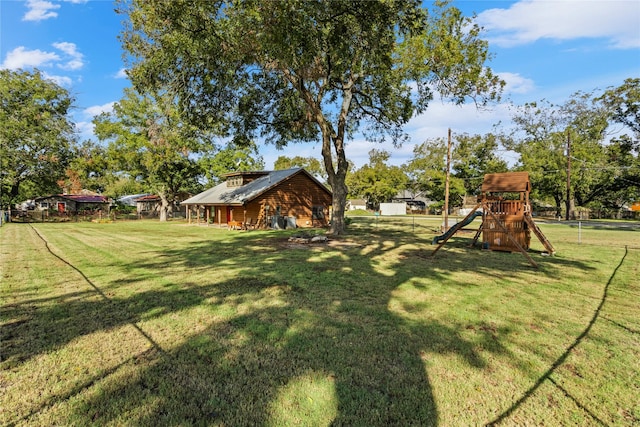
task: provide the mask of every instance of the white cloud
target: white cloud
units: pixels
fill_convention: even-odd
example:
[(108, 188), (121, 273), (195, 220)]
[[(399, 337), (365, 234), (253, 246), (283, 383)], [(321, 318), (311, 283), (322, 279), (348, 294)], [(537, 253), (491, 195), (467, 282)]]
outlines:
[(460, 106), (444, 103), (432, 102), (426, 112), (413, 118), (407, 125), (405, 129), (410, 135), (413, 143), (421, 143), (428, 139), (435, 138), (446, 138), (450, 127), (454, 133), (483, 134), (490, 132), (493, 126), (499, 122), (509, 121), (511, 117), (508, 103), (499, 104), (490, 108), (478, 109), (474, 104), (465, 104)]
[(104, 112), (105, 112), (109, 113), (113, 111), (113, 107), (115, 103), (116, 102), (111, 102), (101, 105), (97, 105), (89, 107), (83, 110), (83, 114), (87, 117), (91, 117), (92, 118)]
[(531, 93), (535, 89), (535, 85), (533, 80), (523, 77), (519, 74), (517, 74), (506, 72), (497, 73), (500, 78), (506, 82), (505, 93), (520, 94), (524, 94)]
[(56, 43), (53, 43), (53, 46), (58, 49), (65, 53), (69, 57), (69, 60), (57, 66), (65, 70), (77, 70), (83, 68), (84, 64), (83, 59), (83, 54), (78, 51), (76, 46), (74, 43), (66, 42), (60, 42)]
[(57, 85), (64, 87), (71, 87), (73, 82), (71, 78), (64, 76), (52, 75), (45, 72), (42, 73), (43, 78), (54, 81)]
[(23, 17), (23, 21), (39, 21), (57, 17), (59, 15), (53, 10), (60, 9), (60, 4), (54, 4), (48, 1), (42, 0), (26, 0), (27, 11)]
[[(56, 18), (59, 14), (54, 11), (60, 8), (60, 4), (56, 4), (46, 0), (27, 0), (26, 3), (27, 11), (23, 17), (23, 21), (34, 21), (36, 22), (52, 18)], [(63, 0), (73, 4), (83, 4), (88, 2), (88, 0)]]
[(119, 79), (127, 79), (128, 77), (126, 73), (127, 70), (125, 68), (121, 68), (114, 76), (114, 78)]
[(621, 0), (612, 1), (596, 0), (558, 0), (554, 1), (536, 0), (523, 0), (506, 9), (490, 9), (478, 14), (477, 22), (488, 31), (489, 42), (504, 47), (511, 47), (531, 43), (541, 39), (566, 40), (581, 38), (606, 38), (613, 48), (640, 48), (640, 2)]
[(75, 126), (81, 140), (87, 140), (95, 138), (94, 129), (95, 127), (92, 121), (94, 117), (104, 112), (112, 112), (115, 102), (110, 102), (105, 104), (92, 106), (79, 111), (76, 115)]
[(28, 50), (23, 46), (19, 46), (8, 53), (2, 65), (2, 69), (10, 69), (14, 70), (19, 68), (34, 67), (49, 66), (52, 62), (60, 60), (60, 58), (56, 53), (50, 52), (45, 52), (37, 49), (35, 50)]
[(76, 129), (82, 140), (92, 139), (94, 135), (94, 124), (90, 121), (77, 121), (75, 123)]
[[(53, 46), (64, 54), (64, 60), (58, 53), (42, 51), (38, 49), (31, 50), (27, 50), (24, 46), (20, 46), (7, 53), (4, 61), (0, 66), (3, 69), (9, 69), (48, 68), (55, 65), (62, 70), (72, 71), (80, 69), (84, 66), (83, 55), (77, 51), (75, 44), (66, 42), (53, 43)], [(48, 74), (43, 71), (43, 76), (53, 81), (62, 86), (70, 87), (73, 81), (71, 77)]]

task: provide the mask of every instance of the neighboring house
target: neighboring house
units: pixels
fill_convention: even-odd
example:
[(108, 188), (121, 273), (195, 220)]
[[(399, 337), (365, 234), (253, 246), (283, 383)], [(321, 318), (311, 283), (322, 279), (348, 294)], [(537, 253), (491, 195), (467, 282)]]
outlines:
[[(147, 194), (135, 199), (136, 210), (139, 217), (158, 217), (160, 213), (160, 209), (162, 204), (161, 198), (157, 195)], [(185, 210), (177, 200), (175, 204), (169, 207), (168, 216), (170, 217), (174, 217), (177, 215), (184, 216)]]
[(34, 202), (37, 210), (53, 210), (60, 214), (71, 213), (76, 213), (86, 211), (101, 211), (104, 213), (108, 212), (110, 203), (107, 197), (99, 195), (82, 195), (60, 194), (35, 198)]
[(367, 210), (366, 201), (367, 200), (361, 199), (351, 199), (347, 201), (347, 210)]
[(187, 216), (190, 223), (194, 217), (198, 223), (202, 217), (207, 223), (242, 227), (271, 228), (328, 226), (330, 218), (330, 208), (332, 204), (332, 192), (303, 168), (292, 168), (294, 169), (271, 171), (236, 172), (225, 175), (226, 181), (186, 200), (181, 203), (187, 207)]

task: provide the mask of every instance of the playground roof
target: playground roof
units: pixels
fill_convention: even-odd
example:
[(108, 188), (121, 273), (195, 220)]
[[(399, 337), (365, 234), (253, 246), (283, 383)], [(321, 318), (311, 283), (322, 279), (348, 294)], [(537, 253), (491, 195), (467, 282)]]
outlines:
[(483, 192), (529, 192), (531, 189), (528, 172), (509, 172), (507, 173), (503, 173), (485, 174), (481, 190)]

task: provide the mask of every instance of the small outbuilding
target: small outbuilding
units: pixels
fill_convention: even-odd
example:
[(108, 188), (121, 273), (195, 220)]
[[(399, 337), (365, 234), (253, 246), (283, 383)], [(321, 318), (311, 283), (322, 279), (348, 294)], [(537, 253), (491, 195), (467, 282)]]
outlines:
[(302, 227), (323, 227), (329, 225), (332, 202), (332, 192), (303, 168), (294, 168), (285, 170), (267, 171), (236, 172), (225, 175), (226, 181), (182, 202), (187, 209), (187, 216), (189, 223), (203, 221), (207, 224), (225, 225), (231, 228), (279, 228)]
[[(137, 214), (139, 218), (156, 218), (161, 216), (162, 204), (162, 200), (160, 196), (155, 194), (144, 194), (135, 199), (134, 198)], [(181, 217), (182, 218), (186, 217), (185, 206), (181, 205), (181, 201), (190, 196), (184, 193), (181, 193), (176, 196), (176, 200), (168, 205), (167, 216), (171, 218)]]
[(347, 201), (347, 210), (351, 211), (356, 210), (367, 210), (367, 205), (366, 200), (362, 199), (350, 199), (348, 200)]

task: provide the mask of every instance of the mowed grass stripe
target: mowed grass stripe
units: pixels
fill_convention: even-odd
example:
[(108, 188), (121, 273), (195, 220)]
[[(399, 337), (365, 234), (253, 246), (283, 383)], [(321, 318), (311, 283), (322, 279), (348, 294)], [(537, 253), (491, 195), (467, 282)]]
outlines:
[[(131, 244), (125, 240), (120, 239), (118, 235), (100, 228), (96, 229), (96, 224), (84, 224), (77, 230), (68, 224), (54, 225), (45, 224), (35, 226), (49, 244), (53, 252), (60, 256), (84, 274), (91, 278), (92, 282), (110, 296), (126, 297), (133, 293), (143, 291), (155, 286), (170, 285), (171, 282), (164, 273), (156, 272), (144, 267), (156, 257), (158, 252), (146, 242), (138, 242)], [(125, 232), (120, 235), (129, 235)]]

